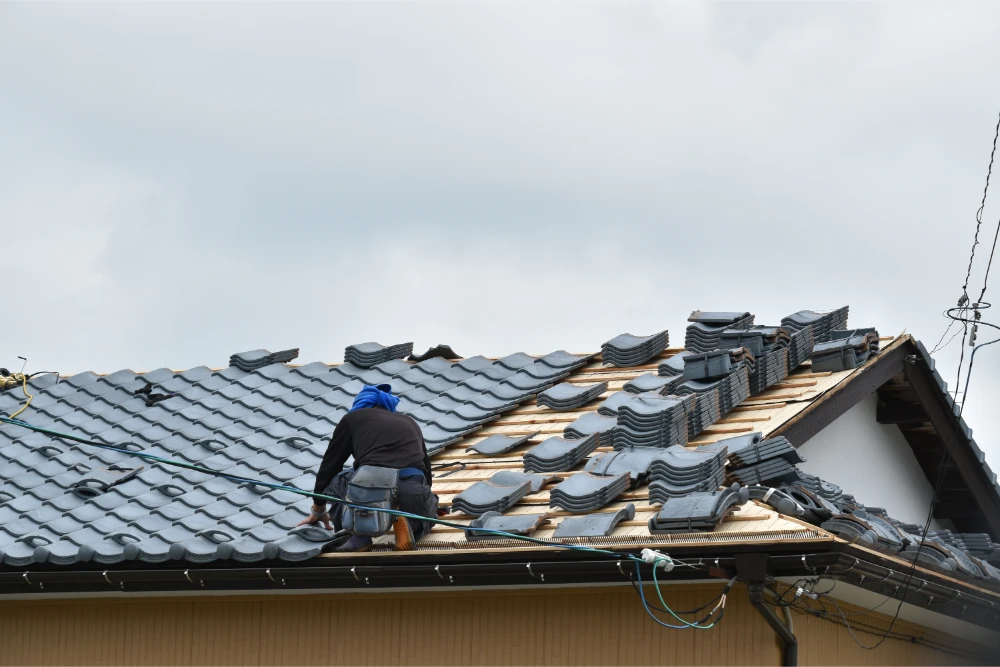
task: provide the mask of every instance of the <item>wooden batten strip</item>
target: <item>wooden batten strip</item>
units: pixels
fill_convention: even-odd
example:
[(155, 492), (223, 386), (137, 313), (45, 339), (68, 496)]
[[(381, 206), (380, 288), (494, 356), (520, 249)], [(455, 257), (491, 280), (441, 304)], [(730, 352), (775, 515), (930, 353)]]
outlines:
[(717, 424), (703, 429), (702, 433), (715, 434), (721, 434), (752, 432), (754, 428), (750, 426), (733, 426), (720, 428)]
[(543, 424), (567, 422), (573, 422), (581, 416), (574, 411), (566, 413), (562, 413), (554, 412), (549, 415), (528, 419), (500, 419), (488, 423), (488, 427), (499, 426), (515, 426), (527, 424)]
[(716, 425), (721, 425), (735, 423), (756, 423), (770, 420), (770, 416), (761, 416), (759, 417), (728, 417), (716, 422)]
[(769, 403), (758, 405), (748, 405), (746, 401), (744, 403), (733, 408), (731, 412), (741, 412), (762, 410), (769, 409), (778, 409), (786, 407), (787, 404), (782, 402), (776, 403)]
[(774, 385), (780, 388), (796, 388), (817, 386), (818, 382), (816, 380), (790, 381), (784, 380), (779, 382)]

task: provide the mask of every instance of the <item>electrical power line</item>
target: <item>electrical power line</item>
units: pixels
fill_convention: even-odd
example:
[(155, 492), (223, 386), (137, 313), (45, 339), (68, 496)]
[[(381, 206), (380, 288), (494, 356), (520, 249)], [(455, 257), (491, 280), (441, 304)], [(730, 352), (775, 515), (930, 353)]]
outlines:
[[(976, 214), (977, 225), (971, 250), (965, 281), (962, 288), (964, 298), (968, 301), (967, 292), (975, 255), (976, 248), (979, 243), (978, 239), (980, 230), (982, 223), (982, 215), (984, 210), (992, 169), (998, 137), (1000, 137), (1000, 116), (998, 116), (997, 124), (988, 166), (985, 185), (980, 207)], [(958, 306), (965, 305), (961, 301)]]
[[(979, 236), (982, 224), (982, 217), (985, 207), (998, 138), (1000, 134), (1000, 116), (998, 116), (990, 157), (981, 204), (976, 214), (976, 227), (965, 280), (962, 287), (962, 294), (957, 304), (960, 309), (969, 305), (968, 287), (975, 256), (975, 252), (979, 242)], [(966, 341), (969, 333), (968, 323), (963, 321), (962, 347), (956, 377), (956, 387), (961, 386), (962, 367), (964, 363)], [(989, 272), (997, 241), (997, 235), (1000, 235), (1000, 221), (996, 233), (979, 301), (981, 301), (986, 291)], [(975, 335), (975, 324), (973, 330), (973, 338)], [(979, 306), (977, 302), (973, 307)]]

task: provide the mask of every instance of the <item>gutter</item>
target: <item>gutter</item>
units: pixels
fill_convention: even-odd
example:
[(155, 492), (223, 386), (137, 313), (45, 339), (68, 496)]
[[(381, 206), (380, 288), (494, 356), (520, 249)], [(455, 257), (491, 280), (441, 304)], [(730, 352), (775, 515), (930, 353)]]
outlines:
[[(442, 554), (430, 555), (420, 563), (375, 565), (337, 559), (337, 564), (290, 566), (285, 562), (241, 568), (216, 564), (179, 569), (98, 569), (82, 570), (48, 569), (0, 572), (0, 600), (7, 596), (27, 597), (90, 594), (114, 596), (149, 593), (198, 594), (224, 593), (345, 591), (400, 592), (429, 589), (590, 585), (627, 583), (638, 565), (623, 553), (621, 559), (598, 559), (576, 554), (518, 554), (507, 551), (499, 559), (455, 562)], [(1000, 593), (961, 586), (924, 570), (918, 570), (909, 582), (907, 567), (843, 545), (824, 543), (809, 553), (799, 544), (794, 552), (770, 544), (770, 553), (727, 554), (720, 552), (670, 550), (673, 559), (688, 566), (657, 575), (665, 582), (731, 578), (738, 571), (741, 558), (766, 557), (764, 576), (757, 574), (752, 579), (763, 583), (767, 578), (829, 576), (875, 593), (995, 631), (1000, 631)], [(652, 574), (642, 565), (644, 577)]]

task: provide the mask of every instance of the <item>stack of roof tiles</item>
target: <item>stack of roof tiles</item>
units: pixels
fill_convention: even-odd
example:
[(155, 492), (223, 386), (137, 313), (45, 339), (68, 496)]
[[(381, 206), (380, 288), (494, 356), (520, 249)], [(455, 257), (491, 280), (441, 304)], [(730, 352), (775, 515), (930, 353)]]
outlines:
[(561, 383), (553, 386), (543, 391), (536, 396), (536, 404), (558, 411), (568, 411), (582, 407), (595, 399), (605, 392), (608, 386), (607, 382), (600, 382), (589, 385), (583, 385), (567, 383)]
[(784, 482), (799, 481), (799, 471), (793, 466), (805, 460), (783, 435), (744, 448), (730, 455), (729, 463), (730, 467), (729, 479), (745, 485), (755, 484), (771, 486)]
[(596, 435), (599, 439), (599, 446), (611, 446), (613, 442), (613, 433), (617, 424), (617, 419), (603, 415), (597, 412), (587, 412), (565, 427), (564, 434), (565, 438), (578, 439)]
[(710, 312), (694, 311), (687, 320), (692, 323), (687, 328), (684, 349), (691, 352), (707, 352), (718, 349), (722, 333), (728, 329), (747, 329), (753, 324), (754, 316), (747, 312)]
[(694, 353), (684, 357), (683, 380), (701, 380), (725, 377), (742, 366), (753, 369), (755, 365), (755, 358), (750, 349), (743, 347), (735, 347), (700, 353)]
[(603, 475), (616, 475), (625, 472), (629, 473), (633, 488), (642, 483), (648, 478), (650, 466), (662, 450), (648, 447), (626, 447), (608, 452), (603, 452), (595, 455), (590, 458), (584, 468), (586, 472)]
[(729, 462), (733, 468), (744, 468), (777, 459), (784, 460), (793, 465), (806, 461), (796, 449), (784, 436), (776, 436), (776, 437), (754, 443), (730, 453)]
[(830, 332), (830, 341), (816, 344), (811, 354), (813, 370), (817, 372), (850, 370), (864, 364), (872, 356), (879, 352), (879, 337), (877, 331), (873, 328), (849, 330), (834, 330)]
[(735, 329), (728, 329), (724, 331), (720, 339), (720, 348), (729, 349), (745, 347), (755, 356), (763, 354), (777, 348), (788, 347), (791, 339), (790, 331), (783, 327), (771, 327), (757, 325), (745, 330)]
[(849, 311), (849, 307), (845, 306), (834, 310), (826, 311), (819, 311), (803, 310), (788, 316), (782, 319), (781, 325), (793, 332), (798, 331), (808, 326), (812, 327), (815, 342), (819, 343), (829, 340), (830, 332), (836, 329), (846, 329)]
[(483, 480), (475, 482), (452, 499), (452, 511), (475, 516), (479, 516), (488, 512), (497, 512), (502, 513), (515, 504), (526, 495), (531, 492), (531, 482), (527, 480), (510, 484), (500, 484), (490, 480)]
[(790, 370), (796, 368), (809, 358), (814, 348), (815, 343), (813, 329), (810, 324), (798, 330), (790, 333), (790, 342), (788, 348), (788, 362)]
[(259, 349), (235, 354), (230, 357), (230, 366), (235, 367), (246, 372), (252, 372), (276, 363), (286, 363), (291, 361), (298, 357), (299, 352), (298, 348), (272, 353), (264, 349)]
[(630, 474), (626, 472), (616, 475), (597, 475), (587, 472), (579, 472), (569, 477), (553, 488), (550, 494), (550, 505), (569, 511), (578, 513), (594, 511), (611, 502), (629, 488), (630, 482)]
[(667, 498), (657, 515), (651, 518), (648, 525), (649, 531), (654, 534), (681, 532), (711, 531), (722, 521), (734, 505), (746, 503), (749, 499), (749, 491), (736, 484), (720, 491), (692, 493), (681, 497)]
[(712, 380), (690, 380), (675, 386), (675, 393), (679, 396), (696, 395), (697, 399), (695, 410), (688, 413), (689, 427), (689, 439), (693, 437), (728, 413), (750, 395), (749, 374), (745, 363), (722, 379)]
[(786, 377), (789, 373), (788, 348), (777, 348), (757, 357), (753, 370), (749, 376), (750, 393), (754, 395), (762, 393)]
[(624, 391), (618, 391), (612, 393), (609, 397), (599, 404), (597, 411), (600, 414), (607, 416), (617, 416), (622, 405), (630, 402), (637, 396), (644, 396), (648, 395), (649, 397), (656, 398), (663, 395), (656, 392), (644, 392), (641, 394), (634, 394)]
[(664, 377), (651, 373), (645, 373), (629, 381), (623, 387), (623, 391), (633, 394), (639, 394), (647, 392), (654, 392), (663, 395), (667, 395), (671, 393), (673, 389), (682, 379), (680, 376), (674, 377)]
[(525, 482), (529, 482), (531, 486), (530, 493), (535, 493), (541, 490), (545, 486), (551, 483), (559, 481), (560, 478), (556, 475), (551, 475), (543, 473), (529, 473), (512, 470), (503, 470), (493, 474), (489, 481), (501, 486), (514, 486)]
[(669, 498), (684, 496), (694, 492), (715, 491), (722, 483), (725, 476), (725, 463), (727, 451), (725, 446), (689, 450), (684, 447), (674, 446), (664, 450), (650, 462), (649, 469), (650, 480), (649, 493), (650, 502), (663, 504)]
[(678, 444), (686, 444), (688, 436), (688, 412), (693, 409), (695, 398), (667, 397), (648, 393), (636, 396), (618, 407), (616, 426), (613, 430), (613, 446), (617, 449), (625, 447), (656, 447), (663, 448)]
[(664, 331), (648, 336), (637, 336), (627, 333), (621, 334), (601, 345), (603, 364), (620, 367), (629, 367), (641, 365), (663, 352), (668, 344), (668, 331)]
[(344, 361), (363, 368), (370, 368), (393, 359), (404, 359), (412, 353), (413, 346), (412, 342), (388, 346), (373, 342), (349, 345), (345, 350)]
[(585, 437), (577, 439), (567, 439), (556, 436), (547, 439), (534, 447), (523, 455), (523, 463), (525, 470), (533, 472), (561, 472), (570, 470), (589, 455), (599, 445), (599, 438), (596, 433)]
[[(719, 420), (723, 413), (720, 403), (718, 389), (713, 387), (702, 391), (680, 394), (686, 396), (693, 396), (695, 400), (693, 407), (688, 413), (688, 440), (693, 439), (704, 430)], [(688, 391), (691, 387), (685, 387), (683, 391)]]
[(679, 377), (683, 375), (685, 367), (685, 358), (696, 353), (687, 350), (683, 350), (675, 354), (665, 361), (658, 365), (658, 375), (666, 378), (675, 377)]

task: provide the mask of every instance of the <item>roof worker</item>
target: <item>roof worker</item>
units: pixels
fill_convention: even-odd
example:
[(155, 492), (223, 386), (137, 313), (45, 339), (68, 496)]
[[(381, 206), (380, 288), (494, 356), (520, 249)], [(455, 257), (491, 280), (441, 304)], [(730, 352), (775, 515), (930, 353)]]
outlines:
[[(391, 508), (425, 517), (437, 517), (438, 497), (432, 494), (430, 462), (421, 430), (412, 417), (395, 411), (400, 399), (392, 395), (390, 384), (381, 384), (376, 386), (366, 385), (356, 397), (350, 410), (337, 425), (316, 476), (314, 493), (328, 495), (375, 508)], [(397, 550), (408, 550), (432, 528), (432, 522), (404, 518), (377, 511), (370, 512), (353, 510), (347, 507), (335, 507), (331, 517), (324, 499), (315, 498), (310, 516), (298, 525), (322, 523), (328, 530), (346, 530), (353, 534), (347, 542), (335, 548), (334, 552), (356, 552), (370, 550), (374, 537), (388, 531), (391, 522)], [(342, 470), (352, 454), (354, 458), (353, 469)]]

